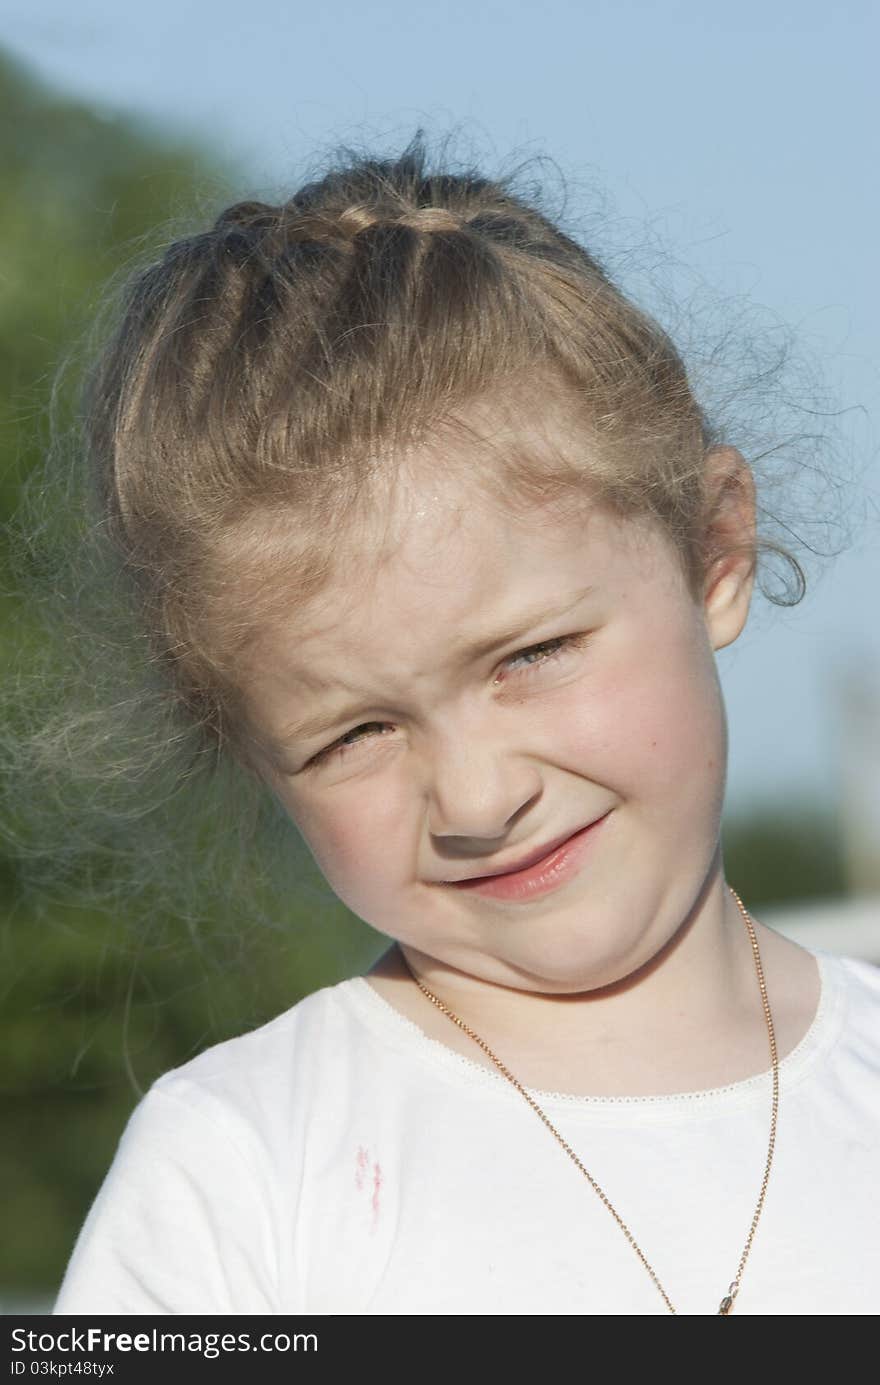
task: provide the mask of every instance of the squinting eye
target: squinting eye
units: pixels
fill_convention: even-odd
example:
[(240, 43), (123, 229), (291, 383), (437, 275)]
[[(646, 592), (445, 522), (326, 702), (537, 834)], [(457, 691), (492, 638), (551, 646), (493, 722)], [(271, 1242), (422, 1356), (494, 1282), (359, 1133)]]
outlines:
[(527, 660), (524, 671), (528, 674), (534, 669), (540, 668), (564, 655), (567, 651), (580, 648), (587, 643), (588, 635), (553, 638), (528, 648), (512, 656), (506, 663), (515, 665), (518, 660)]
[(343, 756), (364, 740), (374, 739), (373, 737), (360, 734), (374, 727), (385, 728), (387, 724), (380, 722), (370, 722), (359, 725), (347, 732), (336, 741), (311, 757), (310, 764), (322, 761), (336, 755)]

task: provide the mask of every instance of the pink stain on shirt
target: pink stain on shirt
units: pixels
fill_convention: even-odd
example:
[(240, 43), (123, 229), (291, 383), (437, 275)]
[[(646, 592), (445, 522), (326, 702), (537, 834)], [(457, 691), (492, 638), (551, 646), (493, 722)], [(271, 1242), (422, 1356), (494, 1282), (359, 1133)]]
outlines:
[(381, 1168), (378, 1162), (374, 1162), (373, 1167), (373, 1191), (372, 1196), (373, 1224), (375, 1226), (379, 1213), (379, 1195), (382, 1184), (382, 1177)]
[(355, 1179), (355, 1186), (359, 1191), (363, 1186), (365, 1173), (369, 1162), (369, 1151), (360, 1145), (357, 1151), (356, 1156)]
[[(371, 1223), (371, 1229), (375, 1231), (377, 1225), (380, 1208), (380, 1193), (383, 1183), (383, 1176), (380, 1164), (377, 1160), (372, 1160), (371, 1207), (372, 1214)], [(368, 1170), (371, 1162), (369, 1149), (363, 1146), (359, 1146), (356, 1152), (355, 1161), (355, 1186), (358, 1191), (364, 1190)]]

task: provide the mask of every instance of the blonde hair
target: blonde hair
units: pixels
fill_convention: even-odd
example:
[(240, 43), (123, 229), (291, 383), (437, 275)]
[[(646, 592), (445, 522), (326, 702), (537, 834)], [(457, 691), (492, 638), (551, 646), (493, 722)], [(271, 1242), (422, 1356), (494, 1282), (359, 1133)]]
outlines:
[[(82, 434), (90, 509), (78, 542), (79, 576), (55, 576), (55, 588), (72, 583), (80, 609), (94, 601), (118, 681), (112, 697), (105, 686), (94, 708), (21, 729), (15, 793), (62, 802), (70, 859), (93, 849), (151, 857), (144, 836), (188, 782), (191, 787), (230, 772), (221, 746), (248, 765), (239, 681), (241, 650), (276, 602), (304, 602), (321, 587), (356, 515), (386, 491), (396, 466), (417, 445), (466, 433), (468, 405), (488, 398), (507, 403), (513, 425), (484, 447), (471, 482), (524, 509), (552, 495), (585, 495), (625, 517), (646, 516), (668, 533), (694, 595), (717, 552), (706, 547), (710, 516), (703, 461), (720, 436), (695, 398), (680, 354), (663, 328), (621, 292), (598, 260), (513, 188), (517, 172), (494, 179), (430, 166), (421, 131), (396, 159), (354, 154), (277, 205), (247, 200), (226, 208), (208, 229), (178, 239), (126, 283), (116, 326), (90, 373), (84, 394)], [(531, 403), (557, 409), (571, 424), (572, 447), (541, 458), (517, 436), (516, 423)], [(806, 586), (799, 563), (784, 547), (759, 535), (755, 553), (778, 553), (792, 566), (799, 600)], [(138, 636), (106, 613), (121, 592), (135, 611)], [(78, 798), (62, 782), (74, 761), (80, 766)], [(258, 795), (250, 810), (255, 818), (273, 812)], [(84, 839), (76, 843), (77, 804), (83, 809)], [(238, 827), (249, 810), (237, 797)], [(117, 846), (127, 831), (137, 847)], [(98, 830), (94, 806), (106, 803)]]

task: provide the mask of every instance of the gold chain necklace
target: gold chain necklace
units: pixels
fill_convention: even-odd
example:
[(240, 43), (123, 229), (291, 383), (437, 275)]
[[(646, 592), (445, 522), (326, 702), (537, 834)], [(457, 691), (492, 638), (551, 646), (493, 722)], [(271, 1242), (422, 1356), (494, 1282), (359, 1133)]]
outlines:
[[(773, 1078), (771, 1124), (768, 1152), (758, 1201), (735, 1277), (721, 1301), (716, 1315), (729, 1315), (740, 1286), (741, 1279), (764, 1203), (776, 1139), (779, 1090), (778, 1057), (774, 1030), (758, 944), (751, 918), (737, 893), (728, 885), (744, 919), (750, 938), (769, 1037)], [(670, 1313), (675, 1314), (676, 1310), (650, 1264), (628, 1228), (603, 1191), (531, 1096), (490, 1049), (486, 1043), (426, 987), (412, 969), (404, 956), (408, 970), (424, 995), (443, 1013), (479, 1045), (499, 1070), (516, 1088), (548, 1128), (585, 1177), (618, 1224), (659, 1291)]]

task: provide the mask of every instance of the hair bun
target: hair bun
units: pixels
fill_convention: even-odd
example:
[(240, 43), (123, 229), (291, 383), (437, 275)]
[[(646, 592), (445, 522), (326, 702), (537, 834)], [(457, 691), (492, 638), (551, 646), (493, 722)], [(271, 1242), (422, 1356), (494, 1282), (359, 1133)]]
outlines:
[(361, 204), (355, 204), (343, 209), (336, 218), (336, 227), (347, 238), (352, 239), (361, 232), (371, 227), (384, 218), (377, 214), (377, 208)]
[(397, 222), (416, 230), (439, 231), (455, 231), (461, 229), (463, 222), (460, 216), (443, 207), (424, 207), (405, 213), (397, 218)]
[(361, 233), (378, 225), (388, 226), (401, 225), (419, 231), (442, 231), (459, 230), (462, 226), (462, 218), (446, 208), (432, 206), (408, 209), (394, 216), (376, 205), (354, 204), (340, 211), (336, 219), (336, 227), (348, 238), (352, 239)]
[(277, 223), (279, 216), (279, 209), (275, 206), (255, 200), (243, 200), (225, 209), (215, 220), (215, 229), (222, 230), (231, 227), (249, 229), (260, 229), (270, 227)]

